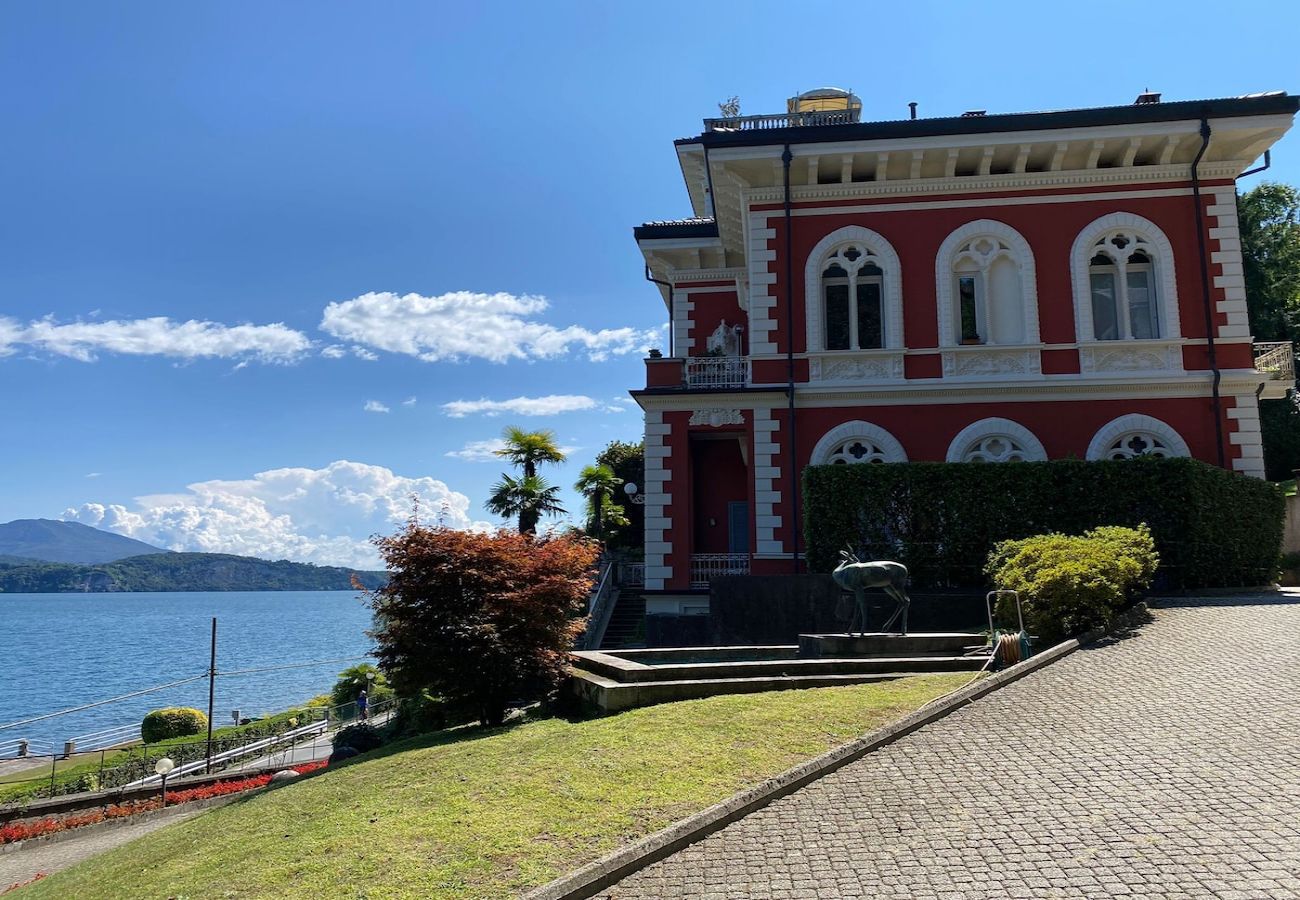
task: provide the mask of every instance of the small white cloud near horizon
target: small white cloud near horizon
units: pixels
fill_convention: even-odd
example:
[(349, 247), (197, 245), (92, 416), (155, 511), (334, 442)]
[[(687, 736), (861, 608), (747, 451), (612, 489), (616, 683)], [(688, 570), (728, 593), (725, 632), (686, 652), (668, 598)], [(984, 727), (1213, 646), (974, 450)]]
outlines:
[(500, 438), (467, 442), (461, 449), (445, 452), (445, 456), (469, 462), (487, 462), (499, 459), (495, 452), (504, 448), (505, 444), (504, 440)]
[(85, 478), (90, 479), (101, 477), (102, 473), (98, 472), (89, 472), (84, 475)]
[(373, 400), (368, 400), (363, 407), (363, 411), (374, 413), (389, 413), (391, 408), (379, 401)]
[(430, 362), (480, 359), (501, 363), (514, 359), (527, 360), (558, 358), (569, 354), (575, 349), (585, 352), (591, 361), (602, 361), (612, 356), (645, 351), (662, 339), (662, 329), (613, 328), (594, 331), (578, 325), (558, 327), (535, 318), (549, 308), (550, 302), (542, 296), (459, 291), (433, 296), (373, 291), (345, 301), (330, 302), (323, 311), (320, 329), (335, 338), (378, 350), (408, 355)]
[(312, 348), (313, 342), (304, 334), (281, 323), (228, 325), (209, 321), (192, 320), (177, 322), (165, 317), (152, 317), (132, 320), (80, 321), (61, 323), (51, 316), (24, 324), (10, 318), (0, 317), (0, 356), (12, 354), (22, 348), (61, 356), (88, 363), (96, 361), (101, 353), (140, 356), (159, 356), (188, 361), (207, 358), (254, 360), (266, 363), (291, 363), (297, 361)]
[(493, 417), (505, 413), (530, 417), (558, 415), (565, 413), (586, 411), (623, 412), (623, 408), (608, 405), (586, 395), (547, 395), (539, 397), (521, 396), (505, 400), (494, 400), (483, 398), (476, 400), (457, 400), (442, 404), (441, 408), (445, 415), (454, 418), (463, 418), (475, 414)]
[(411, 496), (419, 497), (422, 518), (460, 529), (491, 529), (491, 523), (470, 519), (468, 496), (450, 489), (445, 482), (429, 477), (403, 477), (384, 467), (340, 459), (320, 469), (287, 468), (264, 471), (242, 480), (215, 480), (189, 484), (184, 492), (137, 497), (131, 506), (87, 502), (63, 512), (63, 519), (77, 521), (175, 551), (216, 552), (370, 569), (383, 567), (370, 539), (372, 533), (390, 534), (399, 529), (411, 513)]
[(402, 405), (410, 407), (416, 405), (417, 401), (417, 397), (412, 396), (402, 401)]

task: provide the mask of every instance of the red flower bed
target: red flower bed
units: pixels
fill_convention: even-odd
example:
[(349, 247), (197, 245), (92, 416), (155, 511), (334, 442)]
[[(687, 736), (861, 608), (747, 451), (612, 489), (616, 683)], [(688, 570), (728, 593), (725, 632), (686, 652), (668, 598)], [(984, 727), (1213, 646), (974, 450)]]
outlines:
[[(49, 817), (35, 821), (10, 823), (0, 826), (0, 845), (29, 839), (162, 808), (161, 798), (149, 798), (141, 800), (129, 801), (82, 813), (74, 813), (59, 817)], [(168, 806), (232, 794), (263, 787), (270, 783), (272, 775), (264, 774), (245, 778), (216, 782), (208, 785), (168, 792)], [(301, 775), (323, 769), (328, 763), (324, 760), (291, 767)]]

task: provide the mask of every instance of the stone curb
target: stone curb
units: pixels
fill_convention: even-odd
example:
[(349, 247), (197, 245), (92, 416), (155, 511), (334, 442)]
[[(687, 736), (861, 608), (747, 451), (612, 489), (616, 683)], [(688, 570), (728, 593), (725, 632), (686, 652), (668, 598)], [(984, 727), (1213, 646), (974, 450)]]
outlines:
[(524, 895), (524, 900), (585, 900), (633, 873), (667, 857), (759, 809), (856, 760), (929, 724), (992, 692), (1066, 656), (1105, 635), (1105, 630), (1096, 630), (1061, 643), (1014, 666), (969, 685), (863, 737), (833, 749), (787, 771), (557, 879)]
[(0, 845), (0, 856), (39, 846), (76, 839), (104, 831), (145, 822), (171, 814), (178, 810), (200, 810), (214, 808), (225, 805), (252, 792), (243, 792), (224, 796), (193, 801), (143, 813), (105, 821), (70, 829), (63, 831)]

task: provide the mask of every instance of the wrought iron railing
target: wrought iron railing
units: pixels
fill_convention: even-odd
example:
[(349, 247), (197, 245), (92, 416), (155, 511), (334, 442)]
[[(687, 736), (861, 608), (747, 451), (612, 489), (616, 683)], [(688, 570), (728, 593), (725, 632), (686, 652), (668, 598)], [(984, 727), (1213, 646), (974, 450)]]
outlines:
[(645, 581), (645, 563), (619, 563), (618, 576), (619, 587), (644, 587)]
[(1255, 369), (1270, 376), (1271, 380), (1295, 381), (1295, 358), (1292, 342), (1261, 342), (1254, 345)]
[(750, 568), (750, 555), (746, 553), (692, 554), (691, 559), (691, 587), (708, 587), (711, 578), (730, 575), (748, 575)]
[(748, 383), (749, 361), (741, 357), (690, 357), (685, 360), (685, 371), (687, 388), (728, 387), (743, 387)]
[(851, 110), (829, 110), (722, 118), (705, 118), (704, 123), (704, 131), (742, 131), (814, 126), (853, 124), (860, 120), (860, 109)]

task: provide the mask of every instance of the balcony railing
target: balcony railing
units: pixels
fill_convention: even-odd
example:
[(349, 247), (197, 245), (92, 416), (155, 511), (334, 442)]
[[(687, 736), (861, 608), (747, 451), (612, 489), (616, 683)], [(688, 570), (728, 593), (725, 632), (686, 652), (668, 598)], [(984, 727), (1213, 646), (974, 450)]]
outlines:
[(793, 127), (853, 124), (860, 120), (860, 109), (852, 110), (829, 110), (722, 118), (705, 118), (704, 123), (704, 131), (741, 131), (775, 129)]
[(750, 570), (750, 555), (746, 553), (726, 553), (722, 554), (692, 554), (691, 559), (691, 587), (708, 587), (711, 578), (730, 575), (748, 575)]
[(1270, 376), (1270, 380), (1290, 382), (1295, 381), (1295, 361), (1293, 345), (1289, 342), (1261, 342), (1254, 345), (1255, 370)]
[(692, 357), (685, 360), (685, 368), (686, 384), (688, 388), (732, 388), (745, 386), (748, 381), (749, 361), (741, 357)]

